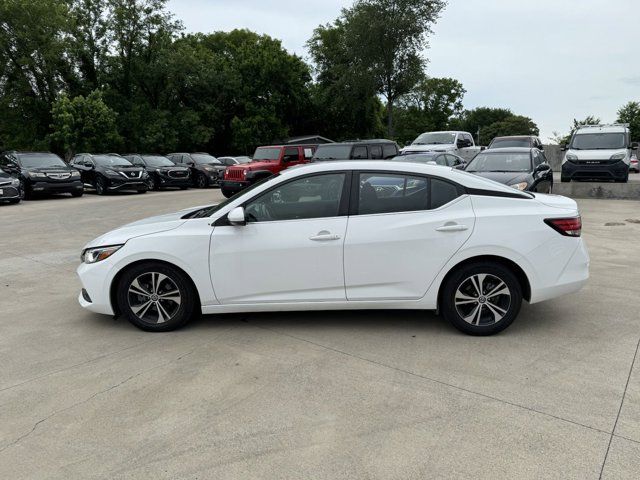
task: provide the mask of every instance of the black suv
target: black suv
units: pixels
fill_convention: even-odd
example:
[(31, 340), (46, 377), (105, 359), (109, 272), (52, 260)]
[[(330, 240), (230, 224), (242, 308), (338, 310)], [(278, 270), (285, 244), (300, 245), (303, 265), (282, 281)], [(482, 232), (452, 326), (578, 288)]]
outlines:
[(24, 152), (11, 151), (0, 154), (0, 168), (20, 181), (20, 194), (22, 198), (30, 199), (34, 194), (71, 193), (75, 198), (83, 195), (83, 186), (78, 172), (67, 164), (58, 156), (49, 152)]
[(319, 161), (342, 160), (375, 159), (382, 160), (391, 159), (399, 154), (399, 149), (397, 144), (390, 140), (376, 140), (351, 141), (339, 143), (322, 144), (318, 146), (311, 160), (313, 162)]
[(18, 179), (13, 177), (7, 173), (0, 169), (0, 203), (8, 202), (9, 203), (18, 203), (20, 200), (20, 184)]
[(219, 186), (223, 178), (226, 166), (216, 158), (206, 153), (200, 152), (194, 153), (171, 153), (166, 156), (176, 165), (186, 166), (190, 168), (193, 185), (198, 188), (204, 188), (208, 186)]
[(191, 184), (190, 171), (188, 167), (176, 165), (170, 160), (166, 156), (150, 154), (129, 154), (123, 156), (134, 165), (144, 168), (149, 176), (147, 183), (150, 190), (158, 190), (165, 187), (178, 187), (182, 189), (187, 189)]
[(93, 154), (83, 153), (75, 155), (71, 161), (72, 166), (79, 170), (84, 184), (95, 189), (98, 195), (104, 195), (111, 191), (130, 190), (134, 190), (140, 193), (146, 193), (148, 188), (147, 183), (149, 177), (145, 170), (140, 167), (132, 165), (129, 161), (119, 155), (111, 154)]
[(510, 136), (496, 137), (489, 143), (488, 149), (499, 148), (537, 148), (539, 151), (544, 149), (543, 145), (539, 137), (529, 135), (527, 136)]

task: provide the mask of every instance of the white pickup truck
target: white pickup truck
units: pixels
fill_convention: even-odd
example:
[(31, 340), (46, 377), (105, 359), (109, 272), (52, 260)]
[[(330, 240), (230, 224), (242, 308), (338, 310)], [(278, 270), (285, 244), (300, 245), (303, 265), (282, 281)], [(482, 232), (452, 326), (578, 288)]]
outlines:
[(443, 131), (439, 132), (429, 132), (419, 135), (412, 143), (401, 150), (401, 154), (428, 152), (446, 152), (455, 154), (462, 158), (467, 162), (474, 158), (482, 149), (481, 147), (476, 147), (473, 137), (470, 133), (459, 131)]

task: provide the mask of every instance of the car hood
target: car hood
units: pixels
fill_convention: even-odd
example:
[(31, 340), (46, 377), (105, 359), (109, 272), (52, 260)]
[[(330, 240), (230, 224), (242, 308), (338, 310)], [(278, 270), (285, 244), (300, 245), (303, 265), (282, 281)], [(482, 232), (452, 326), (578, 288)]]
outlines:
[(66, 173), (69, 172), (77, 171), (76, 169), (70, 166), (62, 165), (61, 166), (41, 167), (22, 167), (22, 170), (29, 172), (51, 173), (62, 172)]
[(583, 150), (569, 149), (566, 154), (572, 154), (576, 156), (578, 160), (607, 160), (614, 155), (624, 153), (622, 154), (627, 154), (627, 149), (605, 149)]
[(88, 248), (100, 246), (123, 244), (133, 238), (139, 237), (171, 230), (177, 228), (188, 220), (181, 218), (189, 212), (205, 207), (203, 206), (185, 209), (177, 212), (151, 217), (130, 223), (106, 233), (88, 243), (84, 248)]
[(246, 164), (235, 165), (228, 168), (238, 170), (245, 170), (249, 171), (254, 170), (261, 170), (268, 169), (272, 167), (277, 164), (277, 162), (259, 161), (253, 161)]
[(507, 185), (512, 185), (518, 183), (525, 182), (529, 183), (531, 174), (527, 172), (476, 172), (470, 171), (469, 173), (493, 180), (494, 181)]
[(428, 145), (410, 145), (403, 148), (402, 151), (403, 153), (412, 152), (444, 152), (456, 150), (456, 146), (452, 144), (432, 144)]

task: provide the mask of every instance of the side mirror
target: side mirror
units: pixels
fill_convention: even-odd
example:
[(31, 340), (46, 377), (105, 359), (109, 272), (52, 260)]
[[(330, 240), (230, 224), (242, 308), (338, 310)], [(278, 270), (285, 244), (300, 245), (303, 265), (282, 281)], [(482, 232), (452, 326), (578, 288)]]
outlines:
[(227, 216), (227, 218), (230, 224), (236, 226), (242, 226), (246, 225), (246, 221), (245, 217), (244, 208), (242, 207), (236, 207), (235, 209), (231, 210)]
[(542, 172), (547, 171), (551, 169), (550, 165), (544, 163), (537, 166), (534, 171), (537, 172)]
[(639, 148), (640, 143), (638, 142), (632, 142), (631, 145), (631, 149), (636, 150)]
[(560, 150), (563, 151), (563, 152), (568, 150), (568, 146), (566, 144), (562, 144), (564, 145), (561, 145)]

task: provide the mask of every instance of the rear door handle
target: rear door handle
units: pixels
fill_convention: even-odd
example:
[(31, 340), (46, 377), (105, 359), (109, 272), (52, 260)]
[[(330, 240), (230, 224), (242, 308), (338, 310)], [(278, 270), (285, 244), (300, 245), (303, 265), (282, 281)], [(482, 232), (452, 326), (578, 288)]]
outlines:
[(464, 231), (468, 229), (469, 228), (465, 225), (458, 224), (455, 224), (451, 225), (444, 225), (440, 227), (436, 228), (436, 231), (443, 232), (455, 232)]
[(330, 232), (326, 231), (321, 231), (316, 235), (309, 237), (310, 240), (315, 241), (331, 241), (338, 240), (342, 237), (341, 236), (336, 234), (331, 234)]

